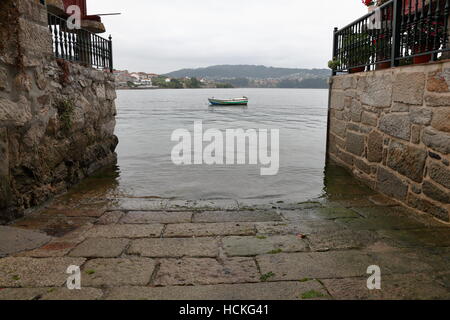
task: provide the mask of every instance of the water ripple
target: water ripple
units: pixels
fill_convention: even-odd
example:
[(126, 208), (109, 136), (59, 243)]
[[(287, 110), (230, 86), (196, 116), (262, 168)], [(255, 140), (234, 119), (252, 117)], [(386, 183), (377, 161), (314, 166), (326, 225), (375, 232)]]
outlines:
[[(117, 151), (120, 171), (119, 188), (122, 192), (130, 196), (157, 196), (167, 198), (190, 199), (280, 199), (284, 200), (304, 198), (305, 200), (322, 195), (323, 188), (323, 171), (324, 165), (328, 90), (258, 89), (242, 89), (220, 90), (210, 90), (173, 90), (119, 91), (117, 103), (118, 112), (116, 132), (120, 141)], [(280, 170), (278, 175), (267, 177), (260, 176), (259, 166), (175, 166), (171, 161), (170, 156), (174, 143), (169, 140), (174, 129), (185, 128), (192, 132), (194, 121), (203, 121), (204, 129), (215, 128), (222, 130), (230, 128), (254, 129), (261, 128), (280, 128)], [(249, 108), (231, 107), (225, 108), (217, 107), (211, 108), (206, 103), (208, 97), (236, 97), (245, 95), (250, 98)]]

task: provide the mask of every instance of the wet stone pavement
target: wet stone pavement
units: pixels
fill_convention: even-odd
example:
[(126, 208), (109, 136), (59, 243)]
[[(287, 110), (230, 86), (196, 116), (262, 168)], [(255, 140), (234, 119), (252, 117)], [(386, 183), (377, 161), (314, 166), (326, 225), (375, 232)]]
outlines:
[[(295, 299), (450, 299), (450, 230), (448, 226), (428, 216), (410, 212), (358, 183), (342, 170), (336, 169), (327, 175), (323, 197), (300, 203), (277, 203), (250, 205), (234, 201), (183, 201), (149, 198), (126, 198), (109, 194), (107, 179), (89, 180), (90, 188), (81, 186), (58, 198), (44, 208), (0, 230), (0, 299), (31, 299), (40, 300), (69, 299), (132, 299), (136, 300), (187, 299), (199, 300), (218, 299)], [(80, 266), (82, 290), (70, 290), (66, 289), (67, 269), (70, 265)], [(367, 267), (377, 264), (381, 269), (381, 290), (367, 290)]]

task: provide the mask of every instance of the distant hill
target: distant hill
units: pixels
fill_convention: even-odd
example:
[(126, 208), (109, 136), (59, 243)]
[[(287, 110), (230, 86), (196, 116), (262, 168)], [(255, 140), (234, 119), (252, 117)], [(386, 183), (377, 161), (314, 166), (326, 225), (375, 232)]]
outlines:
[(330, 76), (330, 69), (306, 69), (284, 68), (269, 67), (253, 65), (218, 65), (204, 68), (190, 69), (183, 69), (166, 74), (166, 76), (176, 78), (190, 77), (203, 78), (207, 78), (213, 80), (234, 79), (238, 78), (259, 79), (297, 79), (320, 78), (325, 78)]

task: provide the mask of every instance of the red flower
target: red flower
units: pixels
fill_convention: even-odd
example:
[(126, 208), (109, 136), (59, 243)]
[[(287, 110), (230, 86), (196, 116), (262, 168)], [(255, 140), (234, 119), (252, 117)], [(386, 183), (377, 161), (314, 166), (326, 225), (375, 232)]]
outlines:
[(362, 0), (362, 3), (367, 6), (370, 6), (375, 4), (374, 1), (375, 0)]

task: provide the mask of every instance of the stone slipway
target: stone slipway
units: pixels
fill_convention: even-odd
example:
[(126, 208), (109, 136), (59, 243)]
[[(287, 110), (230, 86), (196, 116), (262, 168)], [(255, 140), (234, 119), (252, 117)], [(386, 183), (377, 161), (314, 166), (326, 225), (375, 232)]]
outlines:
[[(203, 300), (215, 299), (240, 300), (276, 299), (285, 300), (320, 299), (450, 299), (450, 230), (448, 226), (425, 214), (421, 215), (406, 209), (363, 186), (343, 171), (338, 169), (328, 172), (326, 184), (327, 196), (309, 202), (269, 203), (262, 205), (244, 205), (235, 201), (216, 203), (209, 201), (188, 202), (131, 198), (109, 198), (95, 189), (95, 183), (89, 192), (77, 189), (57, 199), (44, 209), (1, 229), (3, 250), (7, 256), (0, 259), (0, 299), (85, 300), (107, 299), (156, 300), (182, 299)], [(65, 287), (67, 268), (71, 265), (80, 266), (82, 290), (70, 291)], [(367, 267), (377, 265), (381, 268), (382, 290), (374, 291), (367, 290)]]

